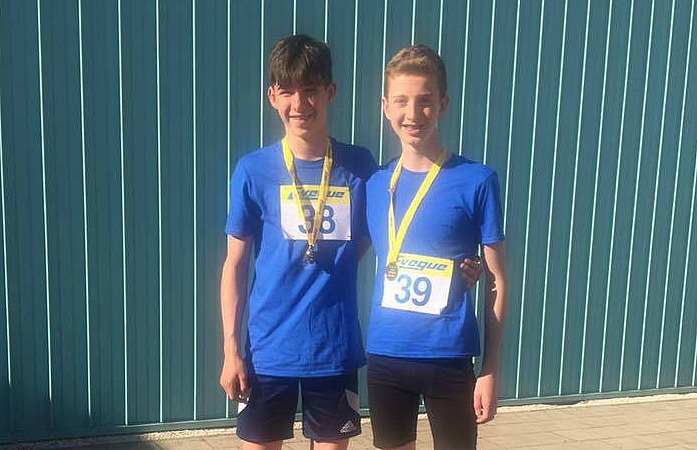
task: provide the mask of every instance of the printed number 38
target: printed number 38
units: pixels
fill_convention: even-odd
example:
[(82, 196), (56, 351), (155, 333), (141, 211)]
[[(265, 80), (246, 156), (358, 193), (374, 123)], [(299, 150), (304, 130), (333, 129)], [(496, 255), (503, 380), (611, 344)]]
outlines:
[(402, 274), (396, 280), (401, 290), (401, 295), (399, 294), (395, 295), (395, 300), (399, 303), (405, 303), (410, 300), (417, 306), (424, 306), (430, 299), (432, 287), (431, 282), (427, 277), (418, 277), (414, 280), (407, 274)]
[[(323, 216), (320, 231), (323, 234), (328, 234), (333, 232), (336, 228), (336, 224), (334, 220), (334, 210), (330, 205), (325, 205), (323, 211)], [(301, 207), (305, 216), (305, 222), (311, 224), (311, 227), (314, 219), (315, 211), (314, 206), (305, 204)], [(307, 233), (305, 226), (301, 223), (298, 227), (301, 233)]]

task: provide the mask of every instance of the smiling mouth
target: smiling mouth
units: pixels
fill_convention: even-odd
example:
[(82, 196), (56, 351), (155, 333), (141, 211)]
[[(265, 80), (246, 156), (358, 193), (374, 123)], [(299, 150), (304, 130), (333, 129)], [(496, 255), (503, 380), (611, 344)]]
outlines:
[(291, 115), (288, 117), (292, 120), (296, 120), (303, 121), (308, 120), (312, 118), (312, 114), (305, 114), (303, 115)]

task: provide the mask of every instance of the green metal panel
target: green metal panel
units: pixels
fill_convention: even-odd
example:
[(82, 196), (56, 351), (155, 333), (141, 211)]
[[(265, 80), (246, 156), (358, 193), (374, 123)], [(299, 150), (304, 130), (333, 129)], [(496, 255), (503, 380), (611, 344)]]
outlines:
[[(439, 127), (447, 148), (492, 165), (498, 170), (505, 207), (511, 289), (502, 361), (501, 394), (504, 403), (522, 403), (629, 395), (645, 392), (695, 390), (697, 370), (697, 218), (697, 38), (694, 0), (437, 0), (330, 1), (324, 0), (107, 0), (0, 0), (0, 187), (2, 191), (2, 254), (0, 324), (0, 443), (39, 438), (229, 425), (234, 422), (236, 404), (227, 401), (216, 383), (221, 362), (218, 278), (225, 251), (224, 225), (230, 173), (239, 157), (280, 137), (282, 128), (266, 97), (268, 52), (279, 37), (300, 31), (328, 41), (332, 49), (338, 94), (329, 119), (333, 136), (368, 147), (382, 163), (398, 154), (398, 142), (380, 113), (384, 64), (402, 46), (421, 41), (439, 50), (448, 68), (450, 107)], [(375, 258), (371, 255), (360, 264), (360, 317), (367, 328)], [(367, 407), (364, 377), (361, 381), (362, 406)], [(483, 293), (478, 289), (478, 310), (482, 310)]]

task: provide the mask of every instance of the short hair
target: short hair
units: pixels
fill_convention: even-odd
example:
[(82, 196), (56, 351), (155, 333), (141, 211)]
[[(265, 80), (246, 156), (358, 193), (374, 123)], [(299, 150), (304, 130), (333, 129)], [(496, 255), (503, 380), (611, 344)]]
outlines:
[(330, 49), (326, 44), (303, 34), (298, 34), (285, 37), (276, 42), (269, 56), (269, 73), (271, 87), (276, 85), (283, 86), (321, 84), (327, 87), (332, 81), (332, 66)]
[(405, 47), (395, 54), (386, 66), (385, 75), (385, 91), (387, 91), (388, 83), (390, 78), (402, 74), (434, 76), (440, 95), (445, 97), (447, 90), (447, 81), (445, 64), (437, 53), (429, 47), (422, 44)]

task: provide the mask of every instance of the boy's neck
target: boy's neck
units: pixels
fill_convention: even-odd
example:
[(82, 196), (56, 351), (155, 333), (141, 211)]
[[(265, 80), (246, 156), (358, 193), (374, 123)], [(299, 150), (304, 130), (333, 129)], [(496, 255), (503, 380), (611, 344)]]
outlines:
[(414, 172), (427, 172), (440, 155), (443, 148), (440, 144), (440, 140), (430, 145), (421, 148), (417, 148), (407, 145), (402, 145), (402, 164), (405, 169)]
[(304, 137), (295, 136), (286, 134), (285, 138), (295, 158), (303, 160), (315, 160), (322, 159), (326, 155), (328, 135), (324, 134), (316, 136)]

